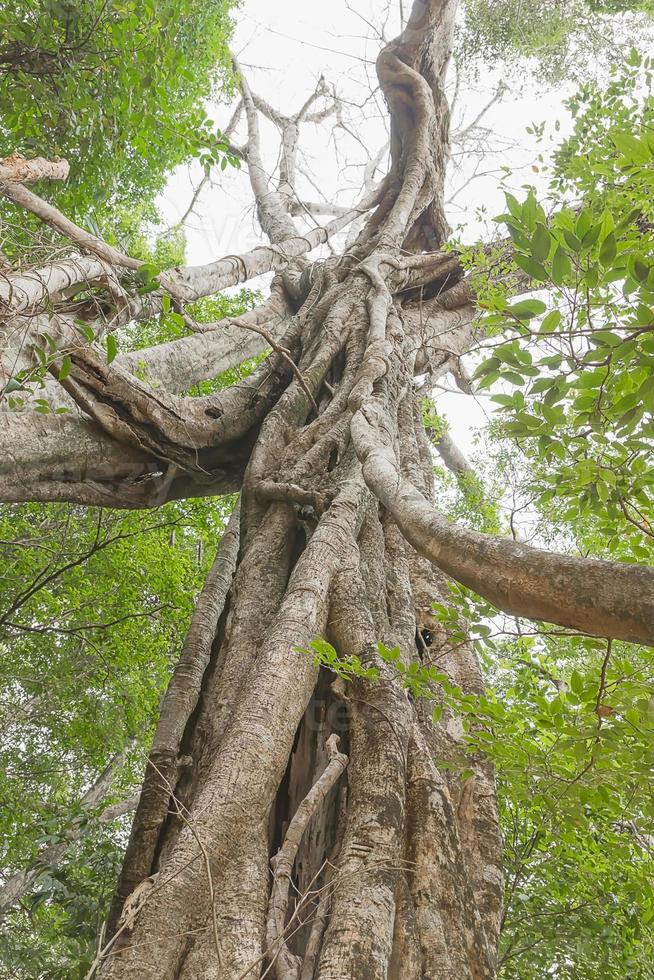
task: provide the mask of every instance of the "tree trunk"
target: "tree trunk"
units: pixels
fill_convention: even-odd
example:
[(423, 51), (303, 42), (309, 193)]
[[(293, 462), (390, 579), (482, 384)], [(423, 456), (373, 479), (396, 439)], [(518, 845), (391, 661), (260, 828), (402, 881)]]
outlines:
[[(244, 492), (239, 559), (218, 626), (196, 706), (179, 741), (176, 759), (166, 766), (161, 751), (153, 751), (113, 913), (118, 931), (102, 971), (104, 977), (259, 977), (267, 965), (277, 977), (493, 977), (502, 896), (501, 853), (492, 775), (483, 760), (472, 761), (475, 775), (461, 785), (461, 726), (446, 712), (437, 726), (424, 706), (409, 699), (395, 668), (385, 665), (380, 679), (335, 683), (301, 651), (317, 633), (328, 636), (342, 657), (358, 656), (365, 667), (377, 664), (376, 641), (401, 648), (403, 661), (436, 665), (465, 690), (483, 689), (476, 658), (468, 647), (451, 648), (429, 612), (431, 602), (445, 598), (434, 571), (406, 545), (392, 521), (366, 488), (351, 447), (333, 469), (320, 471), (319, 492), (335, 494), (319, 521), (312, 514), (301, 521), (292, 499), (261, 503)], [(271, 928), (276, 892), (268, 866), (272, 857), (275, 884), (291, 821), (328, 769), (329, 738), (338, 734), (346, 770), (317, 804), (297, 846), (294, 863), (282, 871), (291, 878), (291, 897), (279, 928)], [(432, 463), (418, 443), (421, 420), (410, 390), (397, 403), (398, 439), (407, 451), (406, 468), (419, 469), (428, 488)], [(149, 875), (153, 883), (133, 919), (116, 915)], [(176, 683), (174, 679), (162, 713), (166, 719)], [(334, 442), (329, 437), (321, 455), (328, 462)], [(425, 644), (428, 627), (435, 642)]]
[[(415, 0), (407, 27), (378, 57), (378, 75), (391, 115), (390, 174), (362, 205), (302, 237), (291, 219), (298, 123), (311, 118), (310, 99), (294, 117), (282, 117), (241, 83), (249, 140), (243, 151), (268, 246), (200, 268), (169, 271), (160, 283), (179, 304), (267, 270), (277, 271), (271, 301), (235, 325), (263, 338), (273, 351), (248, 380), (214, 396), (186, 399), (177, 393), (243, 354), (220, 334), (205, 333), (137, 354), (160, 385), (155, 388), (129, 374), (133, 356), (109, 364), (87, 344), (70, 341), (70, 308), (57, 322), (70, 359), (65, 373), (57, 356), (50, 365), (79, 414), (34, 420), (28, 413), (3, 416), (0, 438), (13, 448), (0, 463), (1, 499), (74, 500), (79, 503), (142, 507), (181, 497), (241, 490), (241, 499), (199, 600), (186, 643), (165, 698), (110, 919), (107, 941), (90, 972), (111, 980), (230, 980), (267, 975), (283, 980), (344, 980), (349, 977), (436, 980), (487, 980), (494, 976), (502, 903), (501, 846), (492, 769), (484, 758), (466, 758), (461, 721), (446, 708), (436, 724), (425, 701), (411, 698), (396, 668), (377, 657), (378, 643), (399, 648), (403, 663), (432, 666), (465, 691), (482, 693), (483, 679), (472, 647), (451, 642), (431, 614), (433, 602), (446, 602), (446, 573), (510, 611), (592, 631), (653, 642), (654, 605), (633, 611), (628, 599), (634, 587), (654, 595), (654, 570), (569, 559), (448, 525), (433, 508), (432, 453), (425, 434), (415, 377), (451, 371), (474, 338), (472, 291), (456, 255), (441, 249), (448, 232), (442, 202), (449, 120), (443, 87), (456, 11), (456, 0)], [(8, 276), (0, 300), (18, 321), (36, 315), (43, 297), (54, 302), (90, 278), (115, 297), (122, 286), (101, 243), (14, 188), (10, 194), (92, 254), (27, 276)], [(259, 148), (257, 112), (265, 112), (282, 130), (283, 164), (276, 187), (266, 175)], [(347, 661), (359, 658), (362, 676), (337, 680), (302, 650), (320, 635)], [(353, 220), (360, 229), (342, 255), (309, 265), (302, 255)], [(102, 331), (139, 314), (135, 297), (118, 297), (118, 311)]]
[[(371, 491), (365, 469), (371, 447), (356, 437), (363, 420), (406, 480), (432, 498), (432, 462), (413, 381), (418, 356), (431, 375), (441, 373), (454, 350), (431, 349), (417, 304), (451, 287), (451, 258), (401, 265), (398, 249), (409, 239), (416, 249), (439, 247), (446, 230), (441, 208), (447, 124), (442, 82), (448, 58), (454, 4), (417, 2), (406, 32), (379, 57), (379, 75), (394, 118), (393, 170), (380, 191), (378, 209), (346, 256), (283, 275), (292, 318), (280, 343), (298, 367), (281, 364), (283, 386), (266, 412), (245, 468), (240, 513), (240, 540), (232, 583), (211, 573), (197, 611), (210, 606), (215, 629), (198, 640), (197, 616), (164, 705), (111, 917), (112, 938), (101, 965), (103, 978), (232, 978), (271, 975), (284, 980), (349, 978), (489, 978), (494, 976), (502, 897), (501, 849), (492, 772), (482, 758), (471, 762), (474, 773), (462, 784), (462, 725), (446, 710), (436, 725), (424, 704), (411, 700), (395, 667), (383, 663), (380, 678), (333, 682), (303, 649), (318, 635), (328, 638), (342, 658), (358, 657), (364, 668), (380, 664), (376, 645), (399, 646), (404, 663), (435, 665), (464, 690), (482, 691), (480, 668), (469, 646), (452, 646), (430, 614), (433, 601), (445, 601), (442, 578), (409, 546), (392, 514)], [(248, 162), (262, 225), (274, 243), (291, 235), (283, 195), (268, 195), (257, 153), (254, 100), (243, 86), (251, 140)], [(235, 550), (230, 529), (216, 561), (226, 569)], [(469, 337), (470, 314), (452, 323), (451, 345), (462, 322), (461, 351)], [(76, 384), (88, 386), (89, 367), (77, 360), (71, 374)], [(465, 312), (471, 299), (464, 293), (452, 308)], [(193, 650), (193, 671), (183, 667)]]

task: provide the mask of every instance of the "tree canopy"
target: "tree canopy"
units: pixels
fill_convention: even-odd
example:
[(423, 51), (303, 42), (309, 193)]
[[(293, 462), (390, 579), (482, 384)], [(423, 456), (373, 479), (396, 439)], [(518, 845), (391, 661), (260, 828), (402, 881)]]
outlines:
[(52, 197), (67, 213), (110, 237), (116, 233), (116, 212), (127, 226), (122, 233), (138, 231), (138, 224), (153, 217), (152, 202), (173, 169), (182, 162), (202, 157), (203, 161), (220, 163), (226, 153), (217, 128), (205, 110), (209, 99), (230, 87), (231, 65), (228, 48), (233, 0), (183, 0), (106, 2), (102, 0), (25, 0), (0, 11), (0, 153), (20, 152), (26, 156), (64, 157), (71, 165), (69, 180), (52, 190)]

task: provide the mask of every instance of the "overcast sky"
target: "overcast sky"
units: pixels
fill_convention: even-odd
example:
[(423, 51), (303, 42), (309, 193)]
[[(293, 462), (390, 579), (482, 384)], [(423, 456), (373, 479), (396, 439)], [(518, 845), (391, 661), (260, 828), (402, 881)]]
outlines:
[[(308, 200), (317, 200), (320, 192), (329, 200), (348, 204), (358, 198), (364, 160), (387, 141), (382, 97), (373, 94), (376, 83), (373, 63), (382, 43), (379, 31), (392, 38), (399, 27), (400, 0), (391, 0), (391, 14), (385, 24), (387, 0), (325, 0), (321, 3), (298, 0), (244, 0), (232, 46), (254, 90), (283, 112), (299, 108), (323, 74), (347, 104), (348, 132), (328, 124), (305, 127), (300, 138), (306, 175), (300, 179), (300, 192)], [(483, 119), (490, 132), (489, 147), (495, 151), (480, 161), (476, 155), (462, 155), (454, 143), (451, 187), (450, 222), (464, 239), (472, 240), (493, 227), (490, 219), (503, 209), (502, 176), (507, 187), (517, 192), (524, 183), (542, 183), (545, 174), (538, 156), (552, 145), (549, 135), (542, 144), (526, 131), (531, 123), (547, 122), (549, 134), (554, 135), (553, 122), (560, 119), (563, 133), (568, 127), (567, 116), (561, 105), (564, 92), (546, 93), (528, 87), (520, 91), (518, 81), (509, 79), (510, 89)], [(254, 216), (247, 176), (230, 170), (216, 177), (214, 187), (207, 187), (186, 226), (188, 263), (200, 263), (256, 246), (261, 240)], [(456, 437), (469, 450), (474, 427), (484, 423), (484, 401), (457, 394), (440, 399)], [(471, 122), (496, 91), (500, 75), (486, 75), (482, 84), (463, 79), (452, 118), (455, 133)], [(202, 173), (198, 165), (181, 168), (173, 177), (160, 203), (166, 221), (173, 224), (185, 211)], [(279, 157), (275, 128), (264, 123), (265, 164), (273, 170)], [(225, 125), (230, 114), (228, 106), (212, 106), (210, 113), (218, 125)], [(487, 176), (469, 181), (476, 169)], [(501, 167), (511, 168), (511, 175), (502, 172)]]

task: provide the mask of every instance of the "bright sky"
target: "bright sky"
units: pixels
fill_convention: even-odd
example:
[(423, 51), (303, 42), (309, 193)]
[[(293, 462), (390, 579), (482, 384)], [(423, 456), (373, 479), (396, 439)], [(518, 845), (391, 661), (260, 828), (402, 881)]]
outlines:
[[(381, 95), (370, 96), (376, 85), (374, 61), (382, 42), (379, 37), (388, 7), (386, 0), (328, 0), (322, 3), (293, 0), (244, 0), (232, 46), (254, 90), (282, 112), (299, 108), (322, 74), (348, 104), (349, 132), (333, 128), (333, 123), (304, 127), (301, 137), (303, 175), (299, 190), (306, 200), (317, 201), (320, 190), (328, 200), (348, 204), (358, 198), (363, 164), (368, 152), (373, 155), (386, 141), (385, 116)], [(544, 93), (510, 80), (510, 89), (482, 120), (492, 133), (491, 144), (494, 151), (480, 162), (478, 155), (463, 155), (454, 144), (451, 189), (450, 224), (462, 227), (461, 234), (468, 241), (483, 235), (486, 228), (492, 231), (491, 218), (504, 209), (500, 178), (507, 180), (506, 187), (518, 192), (525, 183), (542, 183), (543, 173), (538, 154), (549, 149), (552, 135), (558, 140), (567, 127), (561, 93)], [(261, 242), (246, 174), (229, 170), (215, 178), (214, 187), (206, 187), (195, 210), (186, 223), (188, 262), (195, 264), (251, 248)], [(446, 411), (454, 436), (464, 449), (470, 450), (473, 428), (483, 424), (488, 402), (458, 393), (439, 397), (439, 406)], [(462, 80), (453, 115), (453, 131), (464, 129), (493, 96), (501, 77), (493, 74), (475, 86)], [(160, 205), (166, 220), (174, 224), (185, 211), (202, 174), (199, 166), (181, 168), (172, 179)], [(278, 159), (278, 142), (273, 125), (262, 123), (266, 165), (273, 171)], [(390, 0), (391, 15), (383, 29), (388, 39), (398, 32), (400, 1)], [(532, 123), (548, 122), (548, 135), (540, 145), (525, 129)], [(218, 125), (225, 126), (230, 114), (228, 106), (215, 106), (210, 113)], [(554, 120), (562, 121), (562, 131), (554, 135)], [(467, 184), (476, 169), (486, 174)], [(511, 176), (502, 173), (501, 166), (511, 168)]]

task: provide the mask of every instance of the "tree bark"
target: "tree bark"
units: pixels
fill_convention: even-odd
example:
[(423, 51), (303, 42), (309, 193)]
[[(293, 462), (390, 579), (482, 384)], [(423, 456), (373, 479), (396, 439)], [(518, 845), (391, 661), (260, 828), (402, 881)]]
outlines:
[[(272, 299), (248, 321), (274, 338), (275, 346), (250, 379), (207, 399), (179, 397), (189, 378), (207, 377), (228, 352), (216, 330), (142, 353), (160, 389), (133, 375), (135, 354), (108, 365), (90, 345), (70, 346), (70, 371), (60, 379), (81, 417), (44, 420), (45, 463), (35, 445), (37, 424), (28, 413), (2, 421), (12, 441), (22, 425), (27, 445), (4, 465), (3, 499), (66, 499), (117, 506), (151, 506), (153, 501), (241, 490), (241, 503), (205, 585), (161, 715), (111, 917), (110, 938), (91, 970), (110, 980), (229, 980), (266, 975), (303, 980), (343, 980), (347, 977), (485, 980), (494, 978), (502, 903), (501, 845), (492, 768), (483, 757), (466, 757), (461, 721), (447, 709), (435, 724), (424, 703), (409, 696), (399, 673), (377, 656), (378, 643), (399, 647), (404, 664), (435, 666), (467, 693), (485, 689), (474, 651), (466, 644), (451, 644), (432, 614), (433, 602), (446, 602), (446, 574), (474, 588), (508, 611), (614, 636), (653, 640), (654, 609), (649, 598), (635, 610), (627, 598), (652, 588), (654, 571), (556, 556), (451, 526), (434, 510), (433, 462), (421, 417), (417, 377), (452, 371), (475, 337), (473, 294), (456, 255), (441, 248), (448, 233), (443, 201), (449, 117), (443, 88), (456, 12), (456, 0), (415, 0), (406, 28), (378, 57), (378, 76), (391, 116), (390, 173), (366, 203), (301, 236), (292, 221), (298, 127), (308, 110), (283, 118), (241, 84), (249, 138), (242, 152), (268, 245), (197, 269), (170, 270), (162, 282), (182, 303), (272, 269), (279, 273)], [(14, 317), (39, 308), (85, 277), (72, 262), (0, 283), (0, 298)], [(362, 675), (334, 683), (305, 650), (316, 636), (326, 637), (340, 655), (380, 669), (376, 681)], [(277, 185), (264, 173), (256, 115), (262, 110), (281, 126), (283, 162)], [(308, 264), (306, 253), (371, 210), (343, 255)], [(116, 274), (96, 256), (78, 259), (101, 285)], [(337, 780), (330, 759), (336, 734), (348, 769)], [(593, 595), (581, 588), (582, 574), (593, 580)]]

